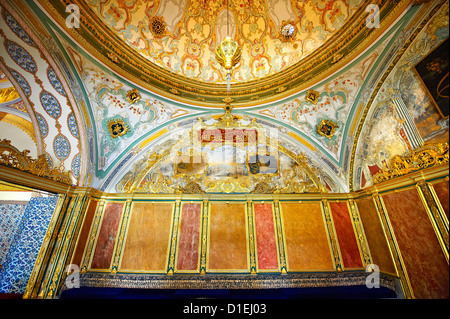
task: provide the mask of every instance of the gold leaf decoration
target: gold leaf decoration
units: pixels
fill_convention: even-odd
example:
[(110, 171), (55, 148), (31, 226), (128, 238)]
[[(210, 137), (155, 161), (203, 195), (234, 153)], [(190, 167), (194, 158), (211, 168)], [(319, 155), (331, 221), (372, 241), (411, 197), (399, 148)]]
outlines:
[(20, 151), (15, 147), (11, 145), (11, 141), (6, 139), (0, 140), (0, 164), (27, 172), (34, 175), (39, 176), (70, 185), (72, 185), (72, 180), (70, 176), (70, 172), (62, 172), (56, 168), (49, 168), (45, 155), (41, 155), (36, 159), (31, 158), (29, 155), (29, 150)]
[(316, 131), (319, 135), (329, 138), (327, 139), (331, 139), (333, 136), (335, 132), (336, 128), (340, 127), (334, 122), (330, 120), (323, 120), (317, 125), (316, 130)]
[(137, 89), (132, 89), (134, 90), (129, 90), (126, 95), (130, 104), (133, 104), (139, 101), (141, 97), (140, 93), (139, 92)]
[(308, 90), (305, 97), (306, 101), (310, 102), (316, 105), (318, 102), (319, 96), (320, 98), (320, 93), (316, 91), (309, 89), (311, 90)]
[(402, 175), (429, 167), (443, 164), (449, 162), (449, 148), (447, 143), (440, 143), (438, 144), (434, 144), (426, 145), (416, 150), (415, 150), (404, 156), (396, 156), (391, 159), (389, 167), (379, 172), (373, 176), (374, 183), (380, 183)]
[(112, 138), (117, 138), (117, 137), (125, 135), (129, 130), (129, 128), (127, 124), (121, 119), (114, 119), (112, 120), (108, 120), (108, 129)]

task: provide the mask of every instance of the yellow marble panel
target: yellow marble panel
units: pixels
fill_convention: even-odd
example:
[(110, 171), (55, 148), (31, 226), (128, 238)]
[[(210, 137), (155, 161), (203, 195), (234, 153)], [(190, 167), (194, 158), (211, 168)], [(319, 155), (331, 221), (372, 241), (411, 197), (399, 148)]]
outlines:
[(166, 270), (173, 213), (173, 203), (152, 203), (144, 202), (138, 203), (134, 202), (132, 208), (131, 215), (127, 233), (126, 240), (121, 263), (120, 270), (143, 271), (152, 271), (160, 272)]
[(218, 271), (223, 270), (230, 271), (248, 270), (247, 253), (247, 248), (245, 212), (245, 203), (234, 204), (218, 203), (211, 203), (210, 218), (210, 229), (209, 233), (208, 270)]
[(288, 263), (288, 271), (334, 270), (334, 265), (332, 260), (332, 256), (320, 203), (281, 203), (282, 215)]

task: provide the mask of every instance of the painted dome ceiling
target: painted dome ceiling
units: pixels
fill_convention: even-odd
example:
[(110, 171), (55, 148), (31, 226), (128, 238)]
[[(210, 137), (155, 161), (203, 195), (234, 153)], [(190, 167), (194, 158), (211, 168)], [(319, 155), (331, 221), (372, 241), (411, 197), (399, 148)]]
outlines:
[[(312, 1), (244, 0), (166, 0), (146, 1), (92, 0), (86, 2), (92, 10), (117, 36), (138, 53), (155, 64), (176, 74), (203, 82), (219, 84), (224, 84), (226, 74), (215, 58), (215, 47), (228, 35), (238, 42), (242, 50), (241, 62), (234, 68), (232, 75), (233, 82), (244, 82), (258, 79), (280, 72), (302, 60), (317, 49), (338, 32), (341, 27), (350, 20), (363, 2), (359, 0), (335, 1), (316, 0)], [(286, 39), (280, 31), (283, 26), (292, 27)]]
[[(366, 28), (368, 1), (354, 0), (275, 1), (213, 0), (162, 0), (150, 1), (128, 0), (72, 0), (80, 10), (80, 27), (73, 28), (66, 25), (67, 12), (65, 1), (43, 1), (52, 17), (91, 54), (107, 65), (114, 71), (140, 86), (170, 99), (200, 106), (223, 107), (224, 101), (232, 102), (234, 107), (245, 107), (278, 100), (309, 88), (336, 72), (368, 48), (399, 16), (405, 8), (406, 2), (401, 3), (386, 1), (379, 4), (379, 26), (375, 28)], [(238, 64), (233, 68), (231, 76), (231, 93), (227, 90), (226, 71), (215, 59), (215, 49), (227, 35), (239, 43), (242, 50), (242, 56)], [(282, 29), (289, 31), (283, 36)]]

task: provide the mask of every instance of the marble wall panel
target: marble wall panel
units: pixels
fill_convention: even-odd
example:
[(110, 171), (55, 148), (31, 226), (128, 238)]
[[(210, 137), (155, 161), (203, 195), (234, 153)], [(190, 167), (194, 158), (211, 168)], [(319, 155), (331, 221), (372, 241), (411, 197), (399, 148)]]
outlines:
[(201, 218), (201, 212), (202, 204), (198, 203), (183, 203), (182, 206), (180, 228), (178, 243), (177, 260), (177, 270), (194, 270), (198, 269), (199, 247), (200, 224)]
[(288, 270), (293, 271), (333, 270), (334, 268), (329, 244), (320, 203), (282, 203), (281, 206), (286, 245), (288, 265)]
[(114, 250), (117, 234), (118, 229), (120, 222), (122, 214), (123, 206), (124, 204), (120, 202), (111, 202), (106, 204), (103, 218), (100, 230), (98, 236), (94, 254), (91, 265), (91, 268), (96, 269), (109, 269), (111, 261)]
[(257, 253), (258, 269), (266, 270), (271, 269), (278, 269), (277, 248), (275, 231), (273, 217), (272, 204), (256, 204), (255, 202), (254, 207), (255, 226), (256, 238), (256, 243)]
[(361, 199), (355, 201), (357, 205), (361, 220), (367, 240), (373, 263), (377, 265), (381, 271), (393, 274), (396, 274), (396, 271), (385, 235), (372, 197)]
[(434, 184), (433, 183), (433, 187), (446, 215), (448, 221), (449, 215), (449, 181), (447, 180), (448, 181), (444, 181)]
[(89, 236), (92, 222), (99, 202), (91, 200), (88, 207), (83, 223), (78, 240), (77, 244), (72, 261), (72, 265), (73, 264), (80, 266), (82, 259), (84, 250)]
[(449, 298), (449, 271), (448, 264), (427, 213), (416, 189), (411, 189), (403, 191), (390, 193), (382, 197), (390, 219), (392, 226), (408, 275), (415, 297), (421, 299), (425, 299)]
[(359, 268), (363, 267), (361, 257), (349, 213), (347, 202), (330, 202), (330, 207), (332, 212), (333, 220), (338, 240), (343, 264), (344, 268)]
[(133, 202), (132, 209), (120, 268), (121, 270), (144, 271), (165, 271), (167, 266), (167, 261), (173, 214), (174, 202)]
[(209, 246), (208, 249), (208, 266), (209, 270), (248, 270), (247, 251), (247, 242), (245, 215), (245, 203), (236, 204), (216, 203), (211, 203), (210, 214)]

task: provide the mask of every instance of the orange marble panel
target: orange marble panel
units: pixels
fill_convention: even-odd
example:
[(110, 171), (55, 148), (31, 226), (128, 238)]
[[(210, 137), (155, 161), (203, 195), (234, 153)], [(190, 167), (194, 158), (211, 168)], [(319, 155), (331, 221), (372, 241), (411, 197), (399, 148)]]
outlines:
[(127, 234), (125, 246), (123, 253), (120, 270), (147, 271), (166, 271), (169, 244), (171, 233), (171, 227), (173, 215), (173, 203), (158, 202), (154, 203), (142, 202), (134, 202), (132, 208)]
[(332, 258), (320, 203), (281, 203), (283, 223), (287, 254), (288, 266), (288, 270), (304, 271), (313, 270), (334, 270)]
[(339, 244), (343, 264), (345, 268), (360, 268), (363, 266), (359, 250), (348, 209), (347, 202), (331, 202), (330, 207), (332, 212), (335, 229)]
[(83, 254), (89, 234), (92, 222), (99, 202), (91, 200), (88, 207), (78, 240), (77, 247), (76, 247), (72, 261), (72, 265), (73, 264), (80, 266)]
[(210, 214), (209, 246), (208, 251), (209, 260), (208, 261), (208, 268), (212, 270), (248, 270), (247, 253), (247, 248), (245, 203), (233, 204), (211, 203)]
[(432, 185), (436, 194), (447, 217), (448, 220), (449, 216), (449, 181), (443, 181)]
[(379, 266), (380, 271), (393, 274), (396, 274), (396, 270), (391, 256), (387, 241), (384, 235), (383, 229), (379, 219), (377, 211), (372, 197), (368, 197), (368, 198), (356, 200), (356, 202), (368, 244), (373, 263)]
[(427, 213), (416, 189), (410, 189), (400, 192), (391, 193), (383, 196), (383, 200), (389, 216), (392, 226), (408, 275), (415, 297), (421, 299), (436, 299), (440, 298), (449, 299), (449, 271), (448, 264)]

